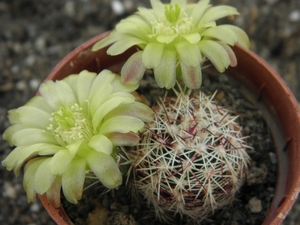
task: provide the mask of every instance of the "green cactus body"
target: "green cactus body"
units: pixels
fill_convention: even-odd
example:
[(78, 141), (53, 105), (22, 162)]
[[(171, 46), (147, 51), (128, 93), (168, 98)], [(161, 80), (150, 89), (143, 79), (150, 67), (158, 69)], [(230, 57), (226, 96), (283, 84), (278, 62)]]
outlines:
[(210, 215), (216, 210), (231, 203), (235, 194), (243, 183), (250, 159), (246, 151), (247, 146), (241, 132), (241, 128), (236, 121), (236, 116), (231, 116), (228, 110), (217, 105), (212, 101), (212, 97), (208, 97), (201, 92), (197, 95), (180, 93), (175, 97), (165, 97), (154, 109), (155, 113), (154, 119), (141, 134), (141, 144), (126, 152), (133, 162), (132, 168), (134, 190), (144, 196), (155, 211), (157, 217), (164, 221), (168, 221), (177, 214), (181, 216), (185, 215), (191, 220), (198, 222)]

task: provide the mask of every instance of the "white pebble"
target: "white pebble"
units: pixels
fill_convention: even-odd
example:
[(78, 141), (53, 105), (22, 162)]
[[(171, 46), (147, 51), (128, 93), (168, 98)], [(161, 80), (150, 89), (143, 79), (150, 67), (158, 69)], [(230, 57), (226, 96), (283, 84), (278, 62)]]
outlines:
[(37, 90), (38, 89), (40, 85), (40, 81), (39, 80), (34, 78), (35, 79), (31, 79), (29, 82), (29, 85), (32, 90)]
[(271, 152), (269, 154), (270, 160), (272, 164), (276, 164), (277, 162), (277, 158), (275, 153)]
[(39, 203), (38, 205), (35, 201), (34, 203), (31, 203), (30, 207), (30, 211), (33, 212), (39, 212), (40, 208)]
[(292, 22), (296, 22), (300, 21), (300, 11), (299, 10), (296, 10), (292, 11), (289, 15), (289, 20)]
[(261, 200), (260, 200), (255, 197), (253, 197), (249, 200), (248, 205), (248, 206), (251, 212), (254, 213), (258, 213), (262, 211), (262, 207)]
[(12, 199), (16, 199), (17, 196), (16, 191), (12, 184), (9, 182), (5, 182), (3, 187), (3, 191), (2, 193), (4, 197), (8, 197)]
[(125, 10), (123, 3), (118, 0), (114, 0), (111, 2), (111, 6), (113, 11), (116, 15), (120, 15), (124, 14)]
[(17, 82), (16, 85), (16, 89), (21, 91), (25, 90), (27, 85), (25, 81), (23, 80), (21, 80)]
[(10, 69), (10, 71), (14, 74), (20, 73), (19, 72), (20, 69), (18, 65), (13, 65)]
[(73, 1), (67, 1), (65, 4), (64, 11), (65, 9), (66, 14), (70, 17), (74, 17), (76, 13), (75, 4)]

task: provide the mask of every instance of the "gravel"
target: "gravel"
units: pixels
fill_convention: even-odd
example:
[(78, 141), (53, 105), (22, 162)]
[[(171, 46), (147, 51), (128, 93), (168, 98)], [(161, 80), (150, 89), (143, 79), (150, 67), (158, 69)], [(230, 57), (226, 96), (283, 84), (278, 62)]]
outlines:
[[(0, 4), (0, 117), (0, 134), (9, 126), (6, 116), (8, 110), (25, 104), (36, 92), (40, 84), (59, 61), (69, 52), (77, 46), (94, 36), (107, 30), (112, 29), (117, 21), (135, 11), (136, 7), (149, 5), (148, 1), (144, 0), (69, 0), (65, 1), (55, 0), (2, 0)], [(236, 7), (241, 14), (234, 22), (245, 30), (251, 38), (251, 49), (266, 60), (283, 78), (294, 94), (298, 101), (300, 101), (300, 79), (298, 75), (300, 71), (300, 1), (296, 0), (210, 0), (214, 4), (228, 4)], [(0, 189), (1, 193), (0, 204), (0, 223), (5, 225), (18, 224), (54, 224), (39, 202), (28, 204), (22, 185), (22, 176), (15, 178), (13, 174), (0, 167)], [(288, 225), (294, 225), (299, 224), (300, 201), (299, 199), (283, 224)], [(2, 161), (12, 149), (0, 138), (0, 160)], [(274, 156), (270, 156), (274, 161), (276, 163)]]

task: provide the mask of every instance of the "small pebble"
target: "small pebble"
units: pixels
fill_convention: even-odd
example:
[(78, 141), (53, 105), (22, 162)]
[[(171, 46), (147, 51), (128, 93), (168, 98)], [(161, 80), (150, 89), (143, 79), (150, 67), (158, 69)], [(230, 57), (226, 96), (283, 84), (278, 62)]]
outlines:
[(16, 89), (20, 91), (22, 91), (26, 90), (27, 85), (25, 81), (26, 80), (21, 80), (17, 82), (16, 85)]
[(2, 194), (4, 197), (8, 197), (12, 199), (16, 199), (17, 197), (16, 191), (13, 186), (10, 182), (6, 182), (5, 180), (4, 184)]
[(277, 158), (275, 153), (271, 152), (269, 154), (270, 160), (272, 164), (276, 164), (277, 162)]
[(39, 87), (41, 83), (38, 79), (34, 78), (29, 81), (29, 85), (32, 91), (33, 90), (37, 90)]
[(123, 3), (117, 0), (113, 0), (111, 3), (111, 6), (113, 11), (116, 15), (120, 15), (124, 14), (125, 10)]
[(291, 22), (299, 22), (300, 20), (300, 10), (296, 10), (292, 11), (289, 15), (289, 17), (288, 17)]
[(251, 212), (254, 213), (258, 213), (262, 211), (262, 205), (261, 200), (260, 200), (255, 197), (253, 197), (249, 200), (248, 205), (248, 206)]
[(36, 212), (35, 213), (40, 211), (40, 205), (35, 202), (33, 203), (31, 203), (30, 207), (30, 211), (32, 212)]

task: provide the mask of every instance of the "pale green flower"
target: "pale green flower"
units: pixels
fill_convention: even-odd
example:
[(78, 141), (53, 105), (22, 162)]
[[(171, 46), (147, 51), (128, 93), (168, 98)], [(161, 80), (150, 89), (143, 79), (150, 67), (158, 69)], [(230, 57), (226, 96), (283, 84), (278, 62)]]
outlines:
[(140, 81), (146, 69), (153, 69), (156, 80), (160, 87), (171, 88), (175, 85), (177, 67), (181, 72), (177, 79), (182, 79), (188, 88), (199, 88), (202, 80), (201, 65), (206, 58), (211, 61), (218, 71), (223, 72), (229, 65), (234, 67), (237, 63), (235, 55), (229, 46), (233, 46), (237, 43), (246, 48), (249, 48), (249, 41), (245, 32), (236, 26), (230, 25), (221, 25), (217, 26), (215, 21), (221, 18), (229, 16), (239, 15), (236, 9), (232, 7), (224, 5), (213, 7), (209, 4), (209, 0), (201, 0), (195, 4), (187, 4), (187, 0), (171, 0), (171, 4), (163, 4), (157, 0), (150, 0), (153, 9), (139, 8), (137, 13), (121, 21), (111, 33), (108, 37), (95, 44), (93, 50), (95, 51), (111, 44), (107, 51), (108, 55), (118, 55), (133, 46), (137, 46), (141, 49), (129, 58), (121, 71), (122, 81), (125, 83), (136, 83)]
[(9, 170), (13, 170), (17, 176), (22, 166), (25, 162), (24, 187), (28, 197), (28, 201), (35, 201), (36, 193), (41, 194), (46, 193), (50, 201), (57, 207), (60, 203), (60, 191), (61, 187), (67, 200), (75, 204), (81, 197), (86, 174), (93, 174), (108, 188), (117, 188), (122, 182), (122, 175), (118, 167), (118, 158), (115, 146), (135, 145), (139, 140), (138, 131), (144, 127), (144, 122), (152, 119), (152, 110), (147, 106), (137, 101), (132, 93), (138, 85), (127, 84), (122, 83), (119, 76), (105, 69), (99, 75), (84, 70), (78, 75), (71, 75), (64, 79), (56, 82), (48, 81), (40, 86), (40, 96), (35, 96), (26, 104), (20, 108), (9, 111), (9, 120), (12, 125), (3, 133), (3, 139), (8, 141), (11, 146), (17, 146), (2, 163)]

